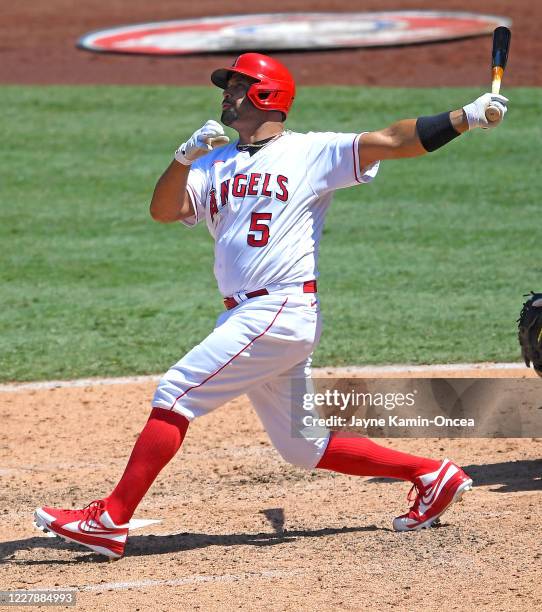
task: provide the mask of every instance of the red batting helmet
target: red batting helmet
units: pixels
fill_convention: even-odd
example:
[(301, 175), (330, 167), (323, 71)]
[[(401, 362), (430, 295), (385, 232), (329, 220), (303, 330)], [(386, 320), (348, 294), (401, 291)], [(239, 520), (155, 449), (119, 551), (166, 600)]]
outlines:
[(285, 66), (271, 57), (257, 53), (246, 53), (241, 55), (236, 59), (231, 67), (216, 69), (211, 76), (212, 83), (224, 90), (227, 86), (227, 82), (233, 73), (247, 76), (256, 80), (247, 91), (247, 96), (254, 106), (262, 110), (278, 110), (287, 115), (292, 105), (295, 95), (295, 83), (291, 74)]

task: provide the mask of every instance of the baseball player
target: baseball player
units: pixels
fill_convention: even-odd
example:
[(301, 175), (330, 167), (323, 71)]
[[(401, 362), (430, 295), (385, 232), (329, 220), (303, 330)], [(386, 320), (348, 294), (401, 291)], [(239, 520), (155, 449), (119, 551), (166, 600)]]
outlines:
[(487, 93), (459, 110), (395, 122), (383, 130), (360, 133), (295, 133), (283, 126), (295, 97), (295, 82), (287, 68), (273, 58), (253, 52), (240, 55), (231, 66), (214, 70), (210, 80), (223, 91), (221, 122), (238, 132), (239, 140), (230, 144), (220, 124), (210, 119), (176, 150), (174, 158), (156, 184), (150, 208), (152, 217), (162, 223), (180, 222), (189, 228), (204, 222), (215, 241), (214, 271), (225, 307), (210, 335), (168, 370), (159, 383), (153, 399), (151, 414), (135, 445), (122, 478), (110, 495), (79, 510), (61, 510), (43, 506), (35, 511), (36, 526), (114, 559), (123, 556), (131, 516), (156, 477), (180, 448), (191, 421), (246, 392), (275, 447), (287, 462), (309, 469), (326, 469), (353, 475), (398, 478), (412, 482), (413, 506), (392, 522), (396, 531), (409, 531), (428, 527), (472, 485), (472, 481), (459, 466), (447, 459), (439, 461), (392, 450), (366, 439), (304, 429), (302, 398), (311, 388), (311, 357), (322, 332), (317, 288), (319, 243), (326, 213), (336, 189), (369, 183), (376, 177), (381, 160), (421, 156), (441, 147), (467, 130), (493, 127), (500, 122), (488, 123), (484, 112), (490, 104), (499, 108), (501, 121), (507, 111), (507, 98)]

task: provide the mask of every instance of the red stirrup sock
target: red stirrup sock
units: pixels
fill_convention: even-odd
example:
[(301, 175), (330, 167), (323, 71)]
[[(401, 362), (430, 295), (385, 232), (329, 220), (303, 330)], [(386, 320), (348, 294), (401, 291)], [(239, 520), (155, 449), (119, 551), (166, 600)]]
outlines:
[(366, 438), (341, 437), (332, 432), (326, 451), (316, 467), (352, 475), (394, 478), (413, 481), (421, 475), (435, 471), (440, 467), (441, 462), (412, 455), (381, 446)]
[(159, 408), (153, 408), (146, 424), (136, 442), (122, 477), (112, 493), (106, 500), (107, 509), (114, 522), (119, 525), (129, 522), (136, 508), (159, 473), (174, 456), (179, 449), (185, 436), (189, 423), (185, 417), (175, 412)]

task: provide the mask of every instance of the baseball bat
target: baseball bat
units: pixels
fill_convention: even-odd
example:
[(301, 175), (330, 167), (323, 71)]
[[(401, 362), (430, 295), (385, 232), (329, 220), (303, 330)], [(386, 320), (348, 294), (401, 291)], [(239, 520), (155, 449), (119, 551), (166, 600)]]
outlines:
[[(492, 56), (492, 94), (499, 94), (502, 79), (507, 62), (511, 38), (511, 32), (509, 28), (502, 26), (495, 28), (493, 35)], [(489, 105), (485, 112), (487, 120), (491, 122), (498, 121), (501, 117), (501, 111), (495, 106)]]

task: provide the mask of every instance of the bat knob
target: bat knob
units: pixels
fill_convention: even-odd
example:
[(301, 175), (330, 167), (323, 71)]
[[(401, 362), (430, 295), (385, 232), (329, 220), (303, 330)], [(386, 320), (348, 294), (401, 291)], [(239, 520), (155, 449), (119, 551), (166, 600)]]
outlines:
[(229, 137), (223, 135), (221, 136), (213, 137), (205, 139), (205, 142), (210, 145), (213, 149), (227, 144), (229, 143)]
[(500, 109), (494, 106), (490, 106), (486, 109), (485, 114), (486, 118), (489, 122), (493, 123), (494, 122), (499, 121), (503, 118), (502, 117)]

